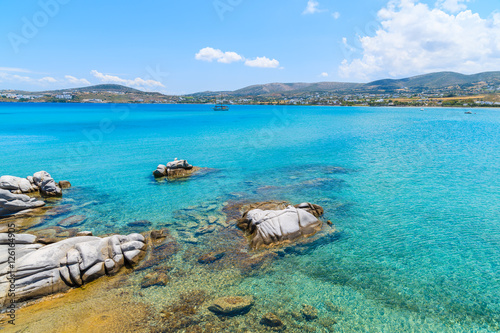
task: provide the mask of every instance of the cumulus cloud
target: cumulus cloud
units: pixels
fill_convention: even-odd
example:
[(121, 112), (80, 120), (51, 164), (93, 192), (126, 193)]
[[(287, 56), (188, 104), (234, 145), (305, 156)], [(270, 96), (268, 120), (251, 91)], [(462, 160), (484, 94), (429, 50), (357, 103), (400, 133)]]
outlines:
[(275, 59), (270, 59), (266, 57), (257, 57), (254, 59), (247, 59), (241, 55), (235, 52), (224, 52), (219, 49), (215, 49), (210, 47), (205, 47), (195, 54), (195, 59), (203, 61), (211, 62), (217, 59), (217, 62), (224, 63), (228, 64), (234, 62), (245, 61), (244, 64), (250, 67), (271, 68), (275, 68), (279, 67), (279, 61)]
[(437, 7), (450, 12), (452, 13), (456, 13), (463, 10), (467, 9), (467, 6), (463, 3), (465, 2), (469, 2), (469, 0), (438, 0), (436, 4)]
[(210, 47), (205, 47), (198, 52), (195, 56), (195, 59), (205, 61), (212, 62), (213, 60), (217, 60), (217, 62), (224, 63), (229, 63), (241, 61), (243, 60), (243, 57), (235, 52), (224, 52), (219, 49), (215, 49)]
[(42, 83), (55, 83), (59, 81), (52, 77), (44, 77), (38, 80)]
[(333, 18), (336, 19), (340, 18), (340, 13), (338, 12), (333, 12), (332, 15)]
[(312, 14), (321, 12), (322, 10), (319, 9), (319, 2), (315, 0), (308, 0), (307, 5), (305, 9), (302, 14), (306, 15), (307, 14)]
[[(395, 77), (409, 75), (448, 70), (466, 73), (472, 73), (491, 70), (497, 70), (500, 62), (500, 14), (496, 14), (488, 19), (482, 19), (480, 15), (469, 10), (464, 10), (455, 15), (446, 12), (440, 8), (430, 8), (425, 4), (410, 0), (394, 0), (378, 12), (378, 17), (381, 21), (381, 25), (374, 36), (360, 37), (360, 48), (361, 56), (354, 59), (344, 59), (339, 68), (339, 73), (343, 78), (366, 80), (389, 76)], [(344, 37), (343, 42), (348, 50), (354, 50)]]
[(81, 78), (83, 79), (79, 79), (75, 77), (70, 75), (66, 75), (65, 78), (66, 79), (68, 83), (78, 85), (89, 85), (91, 84), (88, 80)]
[(156, 87), (165, 87), (161, 82), (149, 79), (145, 80), (141, 78), (136, 78), (132, 80), (130, 79), (124, 79), (117, 76), (110, 75), (101, 73), (96, 70), (92, 70), (90, 73), (102, 83), (108, 83), (119, 84), (133, 87), (144, 88), (149, 87), (147, 88)]
[(275, 68), (279, 67), (279, 61), (275, 59), (270, 59), (266, 57), (255, 57), (257, 58), (251, 60), (249, 59), (245, 60), (245, 65), (250, 67), (271, 68)]
[(323, 77), (327, 77), (330, 75), (326, 72), (323, 72), (318, 76)]

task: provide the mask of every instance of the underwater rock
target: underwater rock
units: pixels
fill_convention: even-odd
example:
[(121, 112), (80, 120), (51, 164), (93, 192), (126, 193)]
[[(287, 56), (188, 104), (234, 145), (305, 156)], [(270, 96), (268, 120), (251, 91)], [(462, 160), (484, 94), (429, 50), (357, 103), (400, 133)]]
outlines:
[(36, 199), (23, 194), (16, 194), (12, 193), (8, 190), (0, 189), (0, 216), (5, 216), (14, 214), (22, 212), (30, 209), (44, 206), (45, 202)]
[(260, 321), (261, 324), (272, 328), (279, 328), (284, 329), (284, 325), (280, 318), (278, 317), (273, 313), (268, 313), (264, 315)]
[(310, 305), (304, 304), (303, 303), (301, 313), (304, 318), (308, 321), (310, 321), (314, 320), (318, 318), (318, 310), (314, 307)]
[[(245, 231), (251, 235), (251, 246), (253, 249), (285, 243), (293, 241), (303, 237), (307, 237), (313, 235), (322, 228), (322, 222), (316, 216), (309, 212), (310, 211), (316, 214), (323, 213), (323, 209), (319, 206), (308, 203), (297, 205), (305, 208), (297, 208), (290, 205), (283, 209), (263, 210), (259, 208), (246, 211), (238, 222), (238, 227)], [(282, 207), (283, 203), (278, 203), (278, 207)]]
[(153, 286), (165, 286), (169, 281), (170, 280), (167, 274), (163, 271), (157, 271), (146, 274), (141, 281), (141, 288), (147, 288)]
[(133, 222), (127, 223), (127, 226), (132, 227), (148, 227), (152, 225), (152, 222), (151, 222), (147, 220), (138, 220)]
[[(5, 267), (0, 270), (0, 306), (5, 306), (10, 300), (8, 296), (11, 280), (15, 279), (16, 293), (16, 301), (23, 301), (56, 293), (66, 291), (73, 287), (79, 286), (105, 275), (117, 272), (126, 262), (131, 265), (135, 263), (143, 256), (145, 245), (143, 236), (138, 234), (131, 234), (127, 236), (119, 235), (102, 238), (90, 236), (84, 236), (65, 239), (53, 244), (42, 246), (16, 259), (15, 268)], [(8, 245), (0, 244), (0, 253), (6, 251)], [(20, 239), (26, 236), (16, 235)]]
[(244, 296), (246, 297), (238, 296), (229, 296), (215, 299), (208, 308), (211, 311), (215, 313), (220, 315), (231, 316), (239, 315), (247, 313), (253, 305), (254, 301), (253, 296)]
[(88, 218), (84, 215), (74, 215), (60, 221), (58, 224), (59, 226), (68, 227), (76, 226), (81, 224)]
[(66, 189), (71, 188), (71, 184), (70, 182), (65, 180), (60, 180), (58, 184), (61, 189)]
[(212, 263), (224, 257), (225, 253), (223, 252), (210, 252), (199, 257), (198, 259), (198, 263), (205, 264)]

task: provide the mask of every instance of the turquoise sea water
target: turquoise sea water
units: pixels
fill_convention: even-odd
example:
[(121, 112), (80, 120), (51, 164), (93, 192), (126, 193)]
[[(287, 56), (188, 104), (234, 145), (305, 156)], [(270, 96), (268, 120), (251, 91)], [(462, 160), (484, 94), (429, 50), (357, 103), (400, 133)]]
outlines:
[[(210, 105), (112, 105), (0, 104), (0, 173), (24, 177), (45, 169), (57, 180), (69, 180), (73, 185), (63, 199), (83, 208), (75, 212), (88, 217), (80, 228), (99, 234), (130, 231), (127, 223), (139, 220), (150, 220), (153, 226), (168, 223), (173, 230), (184, 222), (174, 213), (179, 209), (214, 201), (222, 202), (240, 198), (258, 201), (277, 199), (298, 203), (305, 201), (322, 204), (326, 219), (330, 219), (341, 232), (340, 238), (299, 256), (288, 256), (276, 261), (265, 276), (247, 277), (239, 287), (253, 294), (283, 299), (284, 304), (308, 303), (325, 312), (325, 299), (342, 309), (334, 329), (341, 332), (494, 332), (500, 329), (500, 110), (478, 109), (466, 116), (463, 109), (447, 109), (323, 107), (232, 106), (230, 112), (212, 112)], [(176, 157), (216, 171), (184, 181), (168, 183), (155, 181), (150, 174), (158, 164), (165, 164)], [(134, 231), (143, 231), (151, 227), (136, 227)]]

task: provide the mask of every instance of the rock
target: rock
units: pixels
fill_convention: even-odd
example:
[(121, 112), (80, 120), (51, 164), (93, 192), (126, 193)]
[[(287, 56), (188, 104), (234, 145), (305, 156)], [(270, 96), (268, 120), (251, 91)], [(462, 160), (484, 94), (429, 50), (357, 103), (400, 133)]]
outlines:
[(77, 237), (82, 236), (91, 236), (94, 234), (90, 231), (81, 231), (76, 234)]
[(167, 163), (166, 168), (167, 170), (172, 169), (190, 169), (194, 167), (188, 163), (187, 160), (177, 160), (177, 158), (174, 159), (176, 160)]
[(0, 189), (0, 216), (10, 215), (21, 212), (31, 209), (41, 207), (45, 205), (44, 202), (28, 196), (23, 194), (14, 194), (9, 191), (4, 189)]
[(138, 263), (144, 254), (144, 251), (143, 251), (136, 249), (137, 250), (126, 251), (128, 252), (123, 252), (124, 257), (127, 262), (132, 265), (134, 265)]
[(212, 263), (224, 257), (225, 253), (223, 252), (212, 252), (208, 253), (199, 257), (198, 259), (198, 263), (205, 264)]
[(311, 321), (317, 319), (318, 317), (318, 310), (312, 306), (310, 305), (303, 304), (302, 306), (302, 310), (301, 312), (303, 316), (307, 321)]
[(151, 222), (147, 220), (138, 220), (140, 221), (136, 221), (128, 223), (127, 222), (127, 226), (136, 228), (137, 227), (148, 227), (152, 225), (152, 222)]
[(275, 328), (280, 328), (284, 327), (284, 325), (282, 321), (276, 315), (272, 313), (268, 313), (264, 315), (260, 321), (260, 324), (270, 327)]
[(215, 299), (208, 308), (211, 311), (219, 315), (232, 316), (243, 314), (249, 311), (252, 306), (254, 302), (252, 296), (247, 296), (243, 297), (239, 296), (229, 296)]
[(85, 272), (82, 277), (83, 282), (86, 283), (90, 282), (106, 274), (104, 262), (99, 262), (94, 265)]
[(35, 235), (27, 234), (16, 234), (0, 233), (0, 244), (33, 244), (35, 243), (37, 238)]
[(60, 221), (58, 224), (60, 226), (66, 227), (70, 227), (77, 226), (83, 223), (87, 218), (86, 216), (82, 215), (74, 215)]
[(153, 170), (153, 174), (155, 178), (166, 177), (171, 180), (179, 178), (183, 178), (188, 177), (195, 172), (200, 170), (200, 167), (194, 167), (185, 160), (177, 160), (177, 158), (173, 161), (169, 162), (165, 165), (159, 164), (154, 172)]
[(44, 179), (47, 179), (52, 178), (49, 173), (48, 173), (45, 171), (39, 171), (34, 174), (32, 178), (33, 178), (33, 182), (36, 186), (40, 187)]
[[(22, 258), (17, 256), (13, 276), (16, 282), (16, 301), (20, 302), (54, 293), (66, 291), (72, 287), (81, 285), (107, 274), (113, 274), (124, 266), (124, 257), (131, 261), (137, 262), (145, 245), (137, 233), (127, 236), (117, 235), (104, 238), (89, 236), (72, 237), (50, 245), (34, 244), (20, 244), (15, 248), (32, 247), (23, 250)], [(5, 306), (10, 300), (8, 293), (10, 286), (11, 271), (9, 267), (1, 267), (1, 253), (0, 256), (0, 307)], [(15, 235), (20, 242), (33, 242), (33, 236), (27, 235)], [(121, 252), (121, 245), (130, 250), (125, 253)], [(0, 234), (0, 239), (6, 239), (6, 234)], [(0, 245), (0, 251), (2, 246), (8, 245)]]
[(61, 182), (60, 180), (58, 184), (61, 189), (67, 189), (71, 187), (71, 183), (69, 181), (63, 180)]
[(164, 272), (162, 271), (158, 271), (160, 272), (153, 272), (146, 274), (143, 278), (141, 282), (141, 288), (147, 288), (153, 286), (165, 286), (167, 282), (168, 283), (169, 279), (168, 275)]
[(164, 238), (166, 238), (168, 234), (166, 231), (162, 230), (154, 230), (150, 232), (150, 236), (152, 240), (156, 240)]
[[(290, 205), (284, 209), (278, 210), (271, 210), (253, 209), (244, 213), (242, 218), (238, 222), (238, 226), (242, 229), (248, 232), (251, 236), (251, 247), (255, 249), (290, 242), (302, 237), (306, 237), (314, 235), (317, 231), (321, 230), (322, 222), (313, 215), (304, 209), (294, 207)], [(318, 206), (320, 208), (314, 208), (316, 213), (323, 209)]]
[(321, 206), (306, 202), (294, 206), (297, 208), (303, 209), (310, 213), (316, 217), (320, 217), (324, 212), (323, 208)]
[(58, 197), (62, 196), (62, 191), (60, 187), (58, 186), (53, 178), (44, 178), (40, 186), (40, 193), (42, 196), (49, 197)]
[(167, 176), (167, 170), (165, 165), (159, 164), (161, 165), (158, 165), (156, 170), (154, 171), (153, 172), (153, 176), (156, 178), (164, 177)]
[(32, 185), (28, 179), (12, 176), (5, 175), (0, 177), (0, 189), (2, 189), (24, 193), (28, 193), (33, 191)]

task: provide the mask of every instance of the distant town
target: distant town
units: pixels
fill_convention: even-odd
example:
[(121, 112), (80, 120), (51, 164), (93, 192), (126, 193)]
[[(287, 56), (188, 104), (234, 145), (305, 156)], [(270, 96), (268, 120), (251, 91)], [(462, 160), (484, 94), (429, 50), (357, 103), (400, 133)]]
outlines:
[(401, 80), (380, 80), (364, 84), (356, 83), (323, 82), (315, 83), (275, 83), (249, 86), (235, 91), (203, 92), (186, 95), (166, 95), (156, 92), (147, 92), (115, 84), (105, 84), (80, 88), (40, 92), (27, 92), (7, 90), (0, 91), (0, 102), (57, 103), (133, 103), (156, 104), (213, 104), (217, 101), (230, 105), (246, 104), (255, 105), (314, 105), (337, 106), (399, 106), (432, 107), (438, 106), (451, 107), (500, 107), (500, 72), (489, 72), (470, 75), (448, 72), (426, 74)]

